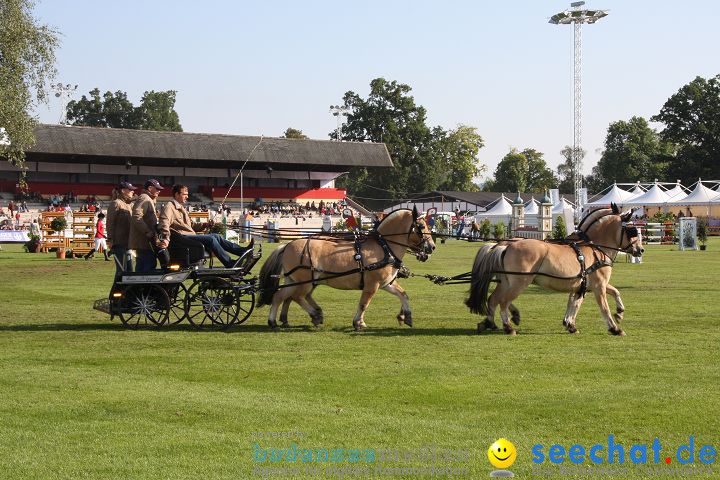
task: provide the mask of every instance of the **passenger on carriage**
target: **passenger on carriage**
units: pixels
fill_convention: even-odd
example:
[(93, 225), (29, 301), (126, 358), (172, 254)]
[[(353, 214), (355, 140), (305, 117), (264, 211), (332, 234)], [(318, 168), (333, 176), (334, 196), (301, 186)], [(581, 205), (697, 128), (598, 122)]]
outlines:
[[(244, 247), (227, 240), (217, 233), (207, 234), (197, 234), (193, 229), (189, 214), (185, 207), (188, 197), (188, 187), (184, 185), (174, 185), (172, 188), (173, 200), (165, 204), (159, 215), (158, 229), (163, 239), (158, 244), (159, 248), (168, 248), (171, 240), (180, 242), (187, 240), (199, 242), (216, 256), (226, 268), (234, 268), (243, 254), (253, 248), (252, 240), (248, 246)], [(228, 252), (239, 256), (235, 261), (231, 258)]]

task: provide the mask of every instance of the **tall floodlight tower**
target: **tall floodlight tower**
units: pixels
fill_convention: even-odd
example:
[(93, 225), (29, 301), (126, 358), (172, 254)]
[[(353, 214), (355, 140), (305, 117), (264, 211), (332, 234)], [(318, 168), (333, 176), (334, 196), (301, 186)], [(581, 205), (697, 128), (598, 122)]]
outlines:
[(337, 118), (336, 137), (336, 141), (342, 141), (341, 132), (342, 120), (342, 116), (346, 116), (350, 110), (348, 107), (336, 105), (330, 105), (330, 113)]
[(580, 168), (582, 146), (582, 123), (581, 114), (582, 104), (581, 81), (581, 28), (582, 24), (593, 24), (600, 19), (608, 15), (608, 10), (593, 10), (583, 9), (584, 1), (571, 2), (571, 9), (555, 14), (550, 18), (549, 23), (554, 24), (572, 24), (574, 29), (574, 67), (573, 74), (574, 84), (573, 107), (574, 116), (573, 129), (573, 145), (572, 156), (574, 171), (574, 189), (576, 205), (575, 214), (576, 223), (580, 218), (584, 204), (581, 193), (582, 185), (582, 176)]

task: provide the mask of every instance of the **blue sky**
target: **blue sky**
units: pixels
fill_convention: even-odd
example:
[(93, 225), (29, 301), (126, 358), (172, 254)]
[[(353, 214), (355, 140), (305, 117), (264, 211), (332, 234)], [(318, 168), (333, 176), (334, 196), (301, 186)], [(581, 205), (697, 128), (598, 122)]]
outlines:
[[(484, 1), (270, 1), (135, 1), (76, 0), (69, 2), (40, 0), (35, 15), (62, 33), (57, 65), (61, 82), (79, 85), (75, 99), (97, 86), (102, 91), (124, 90), (136, 104), (145, 90), (178, 90), (176, 106), (184, 131), (252, 135), (280, 136), (291, 125), (313, 138), (327, 139), (336, 122), (328, 110), (348, 89), (366, 97), (371, 79), (381, 76), (410, 85), (417, 104), (427, 107), (429, 124), (452, 128), (460, 124), (475, 126), (486, 141), (479, 158), (491, 172), (511, 147), (539, 149), (553, 169), (562, 161), (559, 151), (572, 141), (572, 27), (548, 24), (550, 15), (569, 8), (569, 2), (552, 0)], [(609, 16), (583, 29), (583, 147), (588, 151), (584, 169), (587, 173), (598, 160), (609, 123), (639, 115), (648, 118), (657, 113), (669, 96), (697, 76), (710, 77), (719, 73), (720, 3), (715, 0), (696, 1), (592, 0), (587, 7), (610, 10)], [(60, 115), (59, 102), (53, 98), (51, 105), (37, 111), (42, 122), (56, 123)]]

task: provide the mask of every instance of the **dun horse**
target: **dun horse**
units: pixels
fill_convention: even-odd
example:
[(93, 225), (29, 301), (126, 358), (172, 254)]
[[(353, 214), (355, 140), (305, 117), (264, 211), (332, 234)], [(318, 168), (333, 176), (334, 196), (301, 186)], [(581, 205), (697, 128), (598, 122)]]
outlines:
[[(288, 326), (287, 316), (290, 303), (294, 300), (309, 314), (314, 325), (323, 324), (323, 311), (311, 296), (315, 287), (321, 283), (342, 290), (362, 290), (358, 307), (352, 323), (356, 330), (365, 329), (364, 314), (377, 290), (382, 289), (398, 297), (402, 303), (400, 312), (397, 316), (398, 322), (412, 326), (412, 317), (408, 296), (396, 280), (404, 256), (407, 249), (424, 262), (436, 247), (423, 218), (419, 220), (417, 210), (400, 209), (392, 212), (381, 221), (374, 231), (365, 236), (354, 239), (325, 236), (317, 236), (292, 241), (274, 251), (263, 266), (259, 276), (260, 295), (257, 306), (270, 305), (268, 324), (276, 329), (277, 312), (281, 305), (280, 321), (283, 326)], [(280, 286), (281, 275), (285, 281), (285, 286)]]
[[(578, 231), (563, 244), (544, 242), (538, 240), (526, 239), (483, 246), (477, 254), (474, 262), (469, 296), (465, 302), (472, 312), (487, 316), (484, 322), (478, 323), (478, 332), (487, 328), (496, 329), (494, 314), (496, 307), (500, 306), (500, 314), (505, 332), (514, 335), (515, 331), (509, 321), (519, 325), (520, 312), (512, 303), (531, 282), (554, 291), (570, 292), (563, 324), (570, 333), (577, 332), (576, 317), (583, 300), (586, 288), (592, 290), (610, 333), (617, 335), (626, 335), (619, 325), (624, 307), (619, 299), (619, 292), (609, 284), (613, 263), (618, 252), (623, 251), (639, 258), (644, 251), (641, 239), (636, 228), (627, 225), (633, 211), (621, 213), (615, 204), (612, 208), (597, 210), (587, 215), (578, 226)], [(618, 313), (615, 318), (611, 315), (606, 296), (607, 291), (616, 297)], [(494, 278), (498, 281), (496, 288), (488, 298), (489, 285)]]

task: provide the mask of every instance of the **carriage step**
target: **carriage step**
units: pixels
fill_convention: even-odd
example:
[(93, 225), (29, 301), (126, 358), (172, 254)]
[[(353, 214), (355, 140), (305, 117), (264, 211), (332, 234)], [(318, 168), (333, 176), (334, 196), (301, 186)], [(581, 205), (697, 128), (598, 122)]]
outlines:
[(93, 305), (93, 309), (107, 314), (111, 314), (110, 309), (110, 304), (109, 299), (105, 298), (95, 300)]

